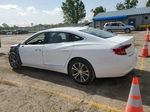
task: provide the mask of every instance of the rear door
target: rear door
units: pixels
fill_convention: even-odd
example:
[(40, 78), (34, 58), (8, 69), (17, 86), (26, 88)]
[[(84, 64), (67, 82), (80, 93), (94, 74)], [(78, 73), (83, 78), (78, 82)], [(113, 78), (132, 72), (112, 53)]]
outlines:
[(49, 32), (48, 36), (47, 45), (46, 43), (43, 49), (43, 56), (44, 66), (48, 69), (52, 70), (56, 70), (63, 69), (66, 63), (72, 52), (73, 48), (73, 41), (70, 41), (70, 36), (72, 36), (68, 33), (60, 32)]

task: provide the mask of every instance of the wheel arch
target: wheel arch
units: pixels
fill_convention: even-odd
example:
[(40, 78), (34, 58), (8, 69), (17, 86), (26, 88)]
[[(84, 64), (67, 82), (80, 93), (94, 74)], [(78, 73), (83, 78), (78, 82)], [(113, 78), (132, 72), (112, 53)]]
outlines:
[(95, 71), (93, 66), (87, 59), (80, 57), (74, 57), (70, 59), (67, 65), (67, 71), (69, 74), (69, 66), (72, 61), (78, 59), (87, 61), (91, 66), (93, 70), (94, 74), (94, 79), (96, 76)]
[(9, 56), (11, 53), (15, 53), (17, 56), (17, 57), (21, 63), (22, 65), (22, 61), (20, 56), (19, 51), (20, 44), (14, 47), (11, 47), (9, 52)]
[(132, 31), (131, 28), (125, 28), (124, 30), (126, 33), (126, 30), (129, 30), (130, 33)]

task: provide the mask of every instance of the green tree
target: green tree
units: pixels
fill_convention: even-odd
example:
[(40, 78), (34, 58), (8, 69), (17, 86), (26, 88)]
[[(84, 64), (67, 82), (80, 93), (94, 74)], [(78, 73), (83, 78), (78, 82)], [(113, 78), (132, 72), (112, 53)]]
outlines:
[(122, 3), (117, 3), (116, 8), (117, 10), (121, 10), (126, 9), (135, 8), (137, 6), (138, 2), (138, 0), (126, 0)]
[(61, 7), (63, 11), (64, 15), (64, 20), (65, 18), (64, 22), (76, 24), (81, 20), (85, 18), (86, 14), (85, 7), (82, 1), (83, 0), (65, 0), (67, 1), (62, 3), (62, 7)]
[(106, 12), (106, 8), (105, 8), (101, 6), (98, 7), (97, 7), (93, 10), (94, 16), (94, 17), (99, 13)]
[(4, 23), (1, 25), (5, 28), (9, 28), (9, 25), (5, 23)]
[(150, 7), (150, 0), (148, 0), (146, 4), (146, 7)]
[(15, 29), (20, 28), (16, 25), (15, 25), (11, 28)]
[(125, 9), (125, 7), (123, 3), (117, 3), (116, 8), (117, 10), (121, 10)]
[(4, 27), (0, 26), (0, 30), (4, 29), (2, 28)]

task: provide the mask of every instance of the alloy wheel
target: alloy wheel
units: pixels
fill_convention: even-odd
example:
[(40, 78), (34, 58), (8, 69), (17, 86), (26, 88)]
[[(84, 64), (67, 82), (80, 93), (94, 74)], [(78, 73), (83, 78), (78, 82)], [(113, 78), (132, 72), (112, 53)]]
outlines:
[(17, 68), (18, 62), (17, 57), (15, 55), (11, 55), (10, 58), (10, 64), (13, 68)]
[(90, 73), (88, 67), (84, 64), (80, 62), (73, 64), (71, 68), (72, 75), (75, 80), (82, 83), (82, 82), (86, 82), (89, 78), (90, 75), (88, 74)]

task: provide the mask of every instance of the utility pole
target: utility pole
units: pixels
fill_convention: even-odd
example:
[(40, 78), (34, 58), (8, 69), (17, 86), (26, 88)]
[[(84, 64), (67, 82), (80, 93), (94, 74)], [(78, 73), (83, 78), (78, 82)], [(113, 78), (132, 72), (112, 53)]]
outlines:
[(1, 47), (1, 36), (0, 38), (0, 49)]

